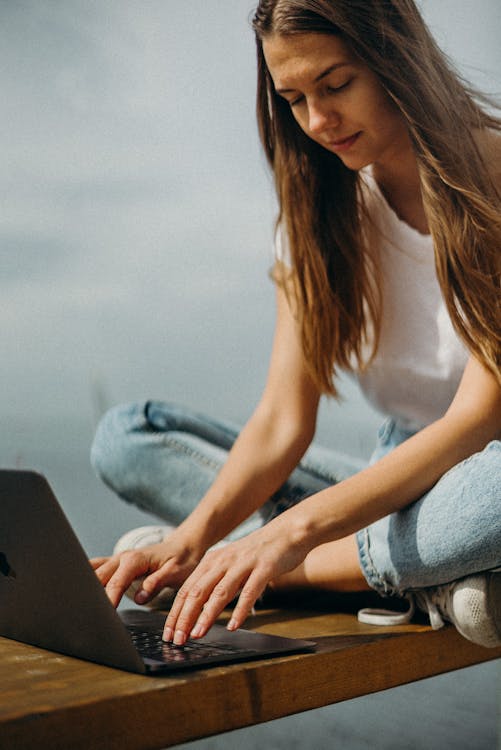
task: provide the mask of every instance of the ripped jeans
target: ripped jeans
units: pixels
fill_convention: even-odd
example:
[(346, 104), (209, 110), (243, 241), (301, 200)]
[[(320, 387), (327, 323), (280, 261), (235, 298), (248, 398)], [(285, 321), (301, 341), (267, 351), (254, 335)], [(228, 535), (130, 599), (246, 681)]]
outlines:
[[(404, 509), (383, 518), (358, 532), (357, 537), (361, 568), (369, 585), (383, 595), (403, 595), (409, 591), (449, 582), (472, 574), (501, 567), (501, 441), (492, 441), (484, 449), (453, 467), (422, 497)], [(238, 429), (227, 423), (208, 418), (176, 405), (155, 401), (116, 406), (104, 416), (98, 427), (91, 452), (91, 461), (96, 472), (111, 489), (125, 500), (171, 524), (178, 525), (190, 514), (214, 480), (238, 434)], [(364, 462), (313, 444), (283, 486), (260, 508), (234, 530), (227, 539), (234, 540), (257, 529), (277, 515), (306, 497), (338, 482), (364, 468)], [(414, 434), (400, 428), (394, 419), (387, 419), (380, 430), (371, 463)]]

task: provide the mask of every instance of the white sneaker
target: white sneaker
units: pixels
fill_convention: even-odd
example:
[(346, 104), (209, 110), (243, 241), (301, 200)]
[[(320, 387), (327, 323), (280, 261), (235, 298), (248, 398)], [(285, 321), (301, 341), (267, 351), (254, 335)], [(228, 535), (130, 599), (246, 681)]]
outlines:
[[(164, 525), (162, 526), (145, 526), (133, 529), (126, 533), (119, 539), (114, 548), (114, 554), (120, 553), (132, 549), (139, 549), (146, 546), (162, 542), (166, 536), (174, 530), (175, 526)], [(154, 598), (147, 602), (145, 606), (152, 609), (170, 609), (176, 594), (176, 590), (169, 587), (164, 587)], [(133, 601), (138, 590), (142, 588), (142, 584), (147, 576), (142, 576), (133, 581), (125, 593), (126, 596)]]
[(489, 572), (468, 577), (448, 584), (414, 592), (418, 607), (429, 614), (432, 629), (438, 629), (444, 625), (444, 620), (451, 622), (464, 637), (480, 645), (491, 648), (501, 645), (501, 572)]
[(410, 605), (408, 611), (403, 613), (374, 609), (364, 609), (359, 611), (358, 618), (362, 623), (385, 626), (409, 623), (415, 611), (415, 605), (429, 615), (431, 627), (436, 630), (444, 626), (445, 621), (452, 623), (463, 637), (485, 647), (496, 647), (501, 645), (501, 570), (494, 571), (467, 577), (451, 583), (415, 591), (407, 595)]

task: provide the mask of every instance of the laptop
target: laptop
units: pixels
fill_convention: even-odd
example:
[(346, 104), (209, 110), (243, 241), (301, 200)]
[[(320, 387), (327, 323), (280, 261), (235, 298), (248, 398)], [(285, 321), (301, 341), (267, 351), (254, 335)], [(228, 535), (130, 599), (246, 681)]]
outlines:
[(188, 641), (184, 648), (165, 643), (161, 640), (166, 614), (145, 609), (115, 610), (90, 565), (86, 555), (71, 527), (47, 481), (42, 475), (32, 471), (0, 470), (0, 635), (15, 640), (101, 664), (141, 674), (170, 674), (182, 670), (306, 651), (313, 651), (316, 645), (310, 641), (280, 637), (241, 629), (230, 633), (223, 625), (215, 624), (204, 638)]

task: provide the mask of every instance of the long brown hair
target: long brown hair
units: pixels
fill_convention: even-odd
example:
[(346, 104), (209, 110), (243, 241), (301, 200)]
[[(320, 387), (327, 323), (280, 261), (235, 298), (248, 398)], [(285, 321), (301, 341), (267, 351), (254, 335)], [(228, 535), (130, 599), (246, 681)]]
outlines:
[[(425, 211), (434, 243), (437, 275), (453, 325), (469, 349), (494, 373), (501, 385), (501, 308), (500, 293), (501, 195), (488, 168), (476, 135), (489, 129), (501, 130), (501, 120), (488, 112), (489, 100), (464, 83), (435, 42), (412, 0), (260, 0), (253, 21), (257, 45), (258, 75), (257, 110), (260, 133), (265, 152), (274, 174), (280, 209), (277, 224), (285, 230), (292, 266), (288, 271), (278, 263), (274, 275), (277, 282), (289, 287), (288, 276), (292, 279), (295, 310), (300, 326), (305, 361), (320, 391), (336, 396), (335, 371), (365, 366), (377, 350), (381, 315), (376, 262), (370, 251), (364, 227), (363, 193), (359, 175), (345, 167), (339, 159), (307, 137), (296, 122), (287, 103), (277, 95), (263, 55), (262, 40), (272, 34), (322, 33), (340, 35), (358, 57), (375, 73), (384, 89), (398, 107), (406, 123), (418, 163)], [(368, 357), (366, 345), (371, 341), (373, 349)]]

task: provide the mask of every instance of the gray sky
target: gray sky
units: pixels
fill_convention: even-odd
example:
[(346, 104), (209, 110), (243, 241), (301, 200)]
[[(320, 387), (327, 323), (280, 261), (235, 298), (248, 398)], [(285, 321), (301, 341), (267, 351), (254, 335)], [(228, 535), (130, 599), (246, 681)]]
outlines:
[[(274, 207), (272, 188), (258, 144), (254, 114), (254, 45), (248, 21), (253, 0), (134, 0), (4, 0), (0, 4), (0, 84), (2, 92), (0, 195), (0, 287), (2, 302), (2, 367), (0, 377), (0, 407), (3, 413), (81, 414), (91, 409), (91, 384), (97, 381), (111, 402), (152, 396), (177, 400), (234, 418), (245, 418), (259, 394), (265, 374), (273, 327), (273, 292), (265, 273), (270, 264)], [(440, 42), (463, 65), (464, 74), (492, 91), (501, 90), (501, 5), (498, 0), (427, 0), (421, 4)]]
[(272, 196), (258, 147), (254, 124), (254, 52), (247, 21), (251, 3), (219, 3), (220, 12), (209, 11), (207, 2), (65, 2), (17, 2), (1, 6), (3, 119), (1, 179), (4, 209), (0, 227), (1, 279), (4, 317), (2, 397), (7, 409), (16, 404), (59, 409), (80, 409), (89, 377), (105, 378), (118, 398), (155, 392), (169, 395), (171, 378), (181, 389), (188, 372), (197, 369), (197, 383), (220, 365), (218, 347), (239, 346), (238, 332), (245, 339), (270, 291), (266, 283), (257, 294), (259, 304), (252, 310), (254, 294), (270, 260)]

